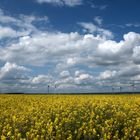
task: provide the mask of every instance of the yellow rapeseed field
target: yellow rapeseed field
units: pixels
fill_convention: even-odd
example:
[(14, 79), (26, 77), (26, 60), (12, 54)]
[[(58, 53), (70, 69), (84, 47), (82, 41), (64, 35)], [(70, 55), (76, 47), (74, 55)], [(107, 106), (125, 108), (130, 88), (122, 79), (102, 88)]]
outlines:
[(0, 95), (0, 139), (3, 140), (99, 140), (97, 139), (104, 140), (140, 140), (140, 95)]

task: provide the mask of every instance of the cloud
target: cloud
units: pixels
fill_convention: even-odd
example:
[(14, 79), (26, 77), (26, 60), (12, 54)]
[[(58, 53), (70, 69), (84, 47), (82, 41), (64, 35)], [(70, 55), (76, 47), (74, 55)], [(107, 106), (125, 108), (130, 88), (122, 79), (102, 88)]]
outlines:
[(135, 46), (133, 50), (133, 53), (132, 58), (134, 62), (134, 63), (139, 64), (140, 64), (140, 46)]
[(74, 80), (76, 84), (86, 84), (87, 82), (87, 84), (93, 80), (93, 76), (87, 73), (82, 73), (80, 74), (76, 74), (76, 78)]
[(68, 58), (67, 61), (67, 65), (75, 65), (77, 60), (76, 59), (78, 58), (74, 57), (76, 58)]
[(49, 85), (52, 81), (52, 76), (50, 75), (41, 75), (43, 74), (36, 76), (32, 78), (30, 78), (30, 84), (40, 84), (38, 85), (42, 84), (46, 84), (47, 86), (47, 82)]
[[(66, 86), (68, 87), (73, 85), (77, 89), (81, 84), (89, 86), (88, 83), (94, 83), (98, 88), (103, 81), (110, 79), (117, 79), (119, 82), (119, 79), (139, 79), (140, 75), (140, 70), (139, 66), (140, 62), (140, 34), (133, 32), (129, 32), (123, 35), (123, 37), (120, 41), (116, 41), (113, 38), (113, 33), (109, 30), (103, 28), (100, 24), (99, 18), (96, 18), (98, 26), (92, 23), (83, 22), (79, 23), (81, 29), (85, 31), (84, 33), (73, 32), (69, 32), (65, 33), (60, 31), (53, 31), (43, 30), (34, 24), (41, 21), (48, 23), (49, 21), (47, 17), (39, 17), (32, 15), (29, 16), (25, 15), (20, 15), (16, 18), (11, 16), (8, 16), (1, 12), (0, 16), (4, 19), (3, 23), (0, 19), (0, 33), (1, 39), (3, 42), (6, 38), (10, 38), (6, 43), (0, 46), (0, 60), (1, 64), (6, 63), (0, 70), (0, 78), (4, 80), (10, 78), (21, 78), (21, 80), (12, 80), (16, 83), (15, 88), (22, 86), (20, 89), (25, 88), (29, 91), (38, 91), (42, 89), (42, 91), (46, 91), (46, 85), (53, 83), (62, 88)], [(43, 69), (47, 70), (47, 74), (42, 74), (42, 71), (36, 72), (36, 68)], [(30, 69), (34, 69), (33, 73)], [(30, 70), (26, 67), (29, 66)]]
[(113, 38), (113, 33), (109, 30), (99, 27), (96, 25), (90, 22), (80, 22), (79, 25), (80, 25), (85, 29), (82, 29), (86, 32), (93, 33), (91, 34), (99, 35), (106, 38)]
[(135, 63), (134, 60), (136, 60), (136, 54), (134, 52), (136, 51), (134, 51), (136, 46), (139, 46), (140, 42), (140, 34), (135, 33), (133, 32), (129, 32), (129, 33), (124, 35), (124, 40), (122, 40), (119, 42), (114, 41), (110, 40), (107, 40), (103, 43), (98, 45), (97, 51), (96, 54), (96, 58), (94, 59), (99, 60), (103, 63), (106, 64), (106, 62), (110, 62), (108, 64), (110, 65), (114, 63), (114, 65), (122, 64), (124, 65), (132, 62)]
[[(91, 34), (81, 35), (77, 33), (63, 33), (59, 32), (54, 34), (49, 32), (47, 33), (42, 33), (37, 35), (31, 36), (26, 36), (19, 38), (19, 42), (17, 43), (4, 48), (1, 48), (0, 55), (2, 55), (1, 60), (5, 61), (9, 61), (13, 62), (37, 66), (44, 66), (48, 63), (51, 63), (55, 69), (55, 65), (62, 64), (56, 69), (61, 72), (61, 70), (65, 71), (65, 69), (78, 66), (85, 66), (89, 67), (94, 66), (98, 67), (107, 66), (108, 68), (113, 66), (115, 71), (116, 70), (120, 67), (133, 63), (136, 63), (135, 65), (137, 65), (139, 56), (137, 49), (140, 43), (140, 35), (136, 33), (132, 32), (129, 33), (124, 35), (124, 39), (119, 42), (104, 39), (98, 36), (96, 38), (95, 36)], [(136, 62), (136, 57), (137, 58), (137, 64)], [(53, 41), (55, 38), (55, 42)]]
[(73, 7), (79, 5), (83, 4), (82, 3), (82, 0), (37, 0), (37, 2), (41, 4), (44, 3), (52, 4), (58, 6), (66, 6)]
[(118, 51), (119, 53), (119, 49), (120, 50), (122, 46), (120, 45), (123, 43), (118, 43), (114, 41), (110, 40), (106, 40), (108, 41), (103, 42), (105, 43), (99, 44), (98, 48), (98, 52), (101, 54), (109, 55), (110, 53), (110, 57), (113, 53), (113, 55), (117, 53)]
[(38, 17), (34, 15), (29, 15), (31, 16), (25, 15), (20, 15), (20, 17), (21, 19), (30, 23), (32, 23), (34, 21), (44, 21), (48, 22), (48, 20), (49, 20), (47, 16), (39, 17)]
[(9, 23), (16, 22), (19, 21), (15, 18), (4, 14), (3, 10), (1, 8), (0, 10), (0, 22), (3, 23)]
[(114, 79), (118, 80), (125, 79), (130, 80), (134, 78), (132, 77), (136, 77), (138, 76), (139, 78), (140, 72), (140, 65), (130, 64), (132, 65), (130, 65), (126, 67), (119, 67), (118, 70), (106, 70), (100, 73), (99, 77), (97, 78), (101, 80)]
[(91, 4), (91, 8), (102, 10), (104, 10), (109, 6), (107, 4), (103, 5), (97, 5), (93, 3)]
[(26, 30), (26, 33), (28, 30), (28, 33), (31, 33), (31, 31), (39, 31), (35, 25), (34, 23), (43, 22), (43, 23), (47, 23), (49, 22), (49, 18), (47, 16), (43, 16), (41, 17), (33, 15), (34, 14), (29, 15), (25, 15), (21, 14), (15, 17), (10, 15), (6, 15), (2, 9), (0, 9), (0, 25), (11, 27), (12, 28), (13, 26), (15, 30), (22, 31), (22, 32)]
[(0, 26), (0, 39), (7, 38), (12, 38), (17, 37), (19, 33), (12, 29), (13, 28), (8, 27), (4, 27)]
[(6, 62), (3, 67), (0, 68), (0, 82), (1, 92), (31, 92), (39, 92), (40, 89), (40, 92), (45, 92), (47, 85), (50, 84), (52, 86), (51, 84), (54, 83), (51, 75), (46, 75), (40, 74), (35, 76), (31, 76), (31, 74), (32, 70), (24, 66), (18, 65), (15, 63)]
[(138, 75), (140, 75), (140, 65), (131, 65), (129, 66), (124, 68), (119, 71), (118, 74), (119, 77), (128, 77), (128, 78)]
[(114, 24), (110, 24), (109, 26), (117, 27), (125, 29), (125, 28), (129, 28), (127, 29), (132, 28), (139, 28), (140, 27), (140, 23), (138, 22), (134, 23), (132, 23), (120, 24), (121, 25), (117, 24), (118, 25)]
[(81, 25), (85, 30), (86, 31), (91, 32), (89, 33), (93, 33), (97, 31), (98, 29), (97, 30), (98, 27), (92, 23), (91, 23), (82, 22), (78, 24)]
[(94, 19), (94, 20), (98, 25), (102, 25), (103, 20), (100, 16), (96, 16)]
[[(59, 90), (62, 89), (68, 88), (67, 89), (71, 88), (78, 89), (79, 87), (82, 88), (82, 85), (86, 85), (89, 86), (89, 82), (93, 81), (93, 75), (90, 74), (83, 71), (82, 71), (76, 70), (78, 71), (73, 71), (75, 72), (71, 73), (68, 71), (62, 71), (62, 73), (60, 73), (61, 77), (60, 78), (56, 80), (55, 84)], [(85, 88), (84, 86), (83, 89)]]
[(8, 79), (6, 80), (11, 79), (12, 80), (17, 78), (21, 78), (21, 79), (25, 77), (27, 72), (28, 72), (31, 70), (27, 68), (26, 67), (17, 65), (18, 64), (6, 62), (4, 66), (1, 68), (0, 69), (0, 78), (1, 80), (5, 80)]
[(140, 23), (128, 23), (124, 25), (127, 27), (137, 27), (135, 28), (140, 27)]
[(66, 78), (70, 76), (70, 75), (69, 71), (62, 71), (60, 74), (60, 75), (62, 78)]
[[(37, 27), (38, 24), (41, 23), (45, 24), (49, 23), (49, 20), (47, 16), (39, 17), (40, 16), (30, 15), (24, 15), (20, 14), (19, 16), (15, 17), (10, 15), (6, 15), (2, 9), (0, 9), (0, 37), (1, 43), (4, 39), (5, 47), (7, 44), (5, 43), (9, 42), (7, 43), (11, 42), (15, 42), (20, 38), (18, 37), (22, 37), (30, 35), (35, 33), (39, 33), (41, 29), (46, 30), (46, 29)], [(14, 38), (14, 41), (13, 40)]]
[(101, 80), (109, 79), (114, 77), (115, 76), (117, 72), (115, 71), (106, 70), (106, 71), (100, 73), (99, 77), (97, 77)]
[[(16, 61), (16, 63), (21, 63), (39, 66), (44, 65), (50, 62), (54, 63), (58, 63), (62, 61), (65, 61), (64, 57), (68, 58), (65, 64), (72, 65), (76, 63), (76, 56), (75, 56), (79, 51), (79, 55), (83, 53), (88, 49), (90, 49), (95, 43), (95, 45), (102, 41), (102, 38), (96, 37), (92, 35), (81, 35), (76, 32), (74, 33), (60, 33), (62, 32), (55, 33), (51, 33), (47, 32), (49, 33), (43, 33), (39, 34), (39, 32), (37, 35), (20, 37), (17, 43), (13, 43), (10, 45), (4, 48), (0, 48), (0, 55), (2, 56), (0, 59), (4, 61), (9, 61), (13, 62)], [(70, 57), (73, 56), (73, 58)], [(70, 58), (67, 57), (69, 56)]]

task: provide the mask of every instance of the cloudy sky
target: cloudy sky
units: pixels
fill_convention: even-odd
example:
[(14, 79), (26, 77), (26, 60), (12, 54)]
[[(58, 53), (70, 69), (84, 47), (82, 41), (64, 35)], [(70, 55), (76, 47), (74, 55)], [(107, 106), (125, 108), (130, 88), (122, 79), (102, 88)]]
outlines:
[(47, 92), (48, 84), (50, 87), (50, 92), (96, 92), (111, 91), (112, 87), (117, 91), (119, 91), (121, 86), (123, 91), (128, 91), (132, 90), (133, 81), (135, 85), (134, 90), (138, 91), (140, 76), (140, 15), (139, 17), (140, 9), (140, 0), (59, 0), (0, 0), (0, 92)]

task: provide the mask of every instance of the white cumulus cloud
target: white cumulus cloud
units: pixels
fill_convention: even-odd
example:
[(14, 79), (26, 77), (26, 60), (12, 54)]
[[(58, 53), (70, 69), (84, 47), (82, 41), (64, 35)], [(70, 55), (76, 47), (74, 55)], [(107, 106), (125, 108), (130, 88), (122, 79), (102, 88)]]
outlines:
[(6, 80), (4, 79), (10, 79), (11, 77), (11, 80), (15, 78), (21, 78), (21, 79), (25, 76), (27, 75), (25, 74), (31, 70), (27, 68), (26, 67), (17, 65), (18, 64), (6, 62), (4, 66), (0, 68), (0, 79)]

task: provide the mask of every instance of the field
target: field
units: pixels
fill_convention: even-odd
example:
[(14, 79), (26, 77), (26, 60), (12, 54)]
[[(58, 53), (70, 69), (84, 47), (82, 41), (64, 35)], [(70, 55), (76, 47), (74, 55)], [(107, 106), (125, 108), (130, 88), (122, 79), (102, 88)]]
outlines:
[(97, 139), (104, 140), (140, 140), (140, 95), (0, 95), (0, 139), (3, 140), (40, 140), (99, 140)]

